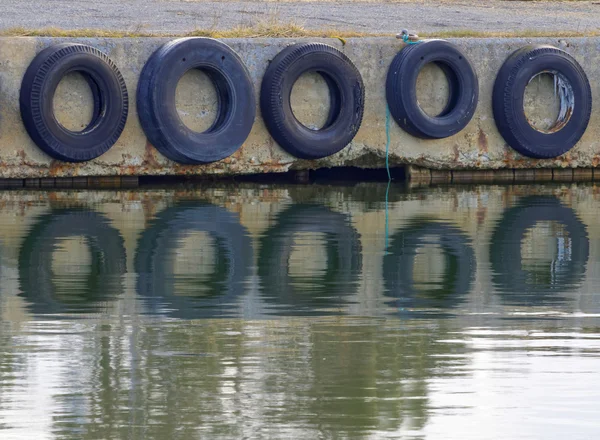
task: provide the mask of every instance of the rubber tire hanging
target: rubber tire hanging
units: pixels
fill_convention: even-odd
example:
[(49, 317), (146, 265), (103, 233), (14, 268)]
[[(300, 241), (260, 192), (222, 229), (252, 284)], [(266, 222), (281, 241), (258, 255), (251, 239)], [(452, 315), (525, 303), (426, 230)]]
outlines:
[[(280, 52), (271, 62), (264, 76), (261, 89), (260, 102), (263, 119), (271, 135), (279, 145), (291, 154), (299, 158), (308, 159), (324, 158), (340, 151), (353, 140), (361, 125), (364, 111), (364, 86), (360, 73), (348, 57), (334, 47), (319, 43), (300, 43), (288, 47)], [(293, 86), (301, 75), (310, 72), (315, 72), (321, 75), (329, 88), (330, 108), (326, 122), (319, 130), (313, 130), (305, 126), (295, 117), (291, 104), (291, 94)]]
[[(470, 61), (455, 45), (443, 40), (426, 40), (416, 44), (408, 45), (397, 54), (390, 65), (386, 83), (386, 96), (391, 116), (403, 130), (416, 137), (424, 139), (438, 139), (453, 136), (465, 128), (472, 118), (477, 108), (479, 93), (478, 77)], [(424, 66), (432, 62), (443, 71), (447, 79), (449, 88), (449, 96), (447, 104), (438, 115), (432, 116), (424, 112), (417, 99), (417, 79)]]
[[(28, 133), (34, 142), (45, 152), (53, 158), (68, 162), (80, 162), (92, 160), (108, 151), (118, 140), (124, 128), (128, 113), (128, 96), (126, 86), (121, 74), (114, 63), (103, 53), (92, 47), (80, 44), (62, 43), (44, 49), (36, 56), (27, 69), (22, 82), (20, 94), (20, 109), (23, 122)], [(93, 98), (93, 110), (91, 122), (81, 131), (77, 132), (69, 130), (59, 123), (55, 116), (53, 106), (53, 98), (60, 82), (68, 73), (79, 72), (89, 84)]]
[[(589, 81), (584, 71), (574, 58), (567, 53), (554, 47), (545, 45), (525, 46), (514, 52), (505, 62), (498, 73), (493, 90), (493, 111), (497, 128), (509, 146), (525, 156), (538, 159), (558, 157), (573, 148), (586, 131), (590, 118), (592, 107), (592, 96)], [(535, 129), (528, 120), (524, 110), (524, 99), (526, 87), (535, 76), (546, 71), (553, 71), (561, 74), (570, 89), (572, 108), (567, 113), (568, 121), (559, 121), (545, 132)]]
[[(174, 161), (184, 164), (201, 164), (219, 161), (229, 156), (239, 149), (247, 138), (252, 128), (256, 113), (256, 103), (253, 84), (248, 71), (240, 57), (226, 44), (210, 38), (181, 38), (165, 44), (152, 55), (144, 67), (138, 84), (137, 107), (141, 125), (148, 139), (163, 155)], [(187, 127), (177, 113), (175, 98), (177, 85), (185, 73), (193, 69), (201, 69), (212, 81), (216, 90), (219, 104), (215, 121), (205, 132), (197, 132)]]

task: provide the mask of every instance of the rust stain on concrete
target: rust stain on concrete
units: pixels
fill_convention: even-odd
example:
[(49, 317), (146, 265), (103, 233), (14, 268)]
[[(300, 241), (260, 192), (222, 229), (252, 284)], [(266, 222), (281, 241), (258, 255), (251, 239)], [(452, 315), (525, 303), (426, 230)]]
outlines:
[(154, 155), (156, 151), (154, 147), (150, 142), (151, 141), (146, 141), (145, 148), (145, 153), (143, 163), (147, 166), (151, 167), (160, 168), (161, 166), (156, 159)]
[(480, 128), (479, 130), (478, 143), (480, 151), (483, 152), (487, 153), (488, 151), (488, 142), (486, 133)]

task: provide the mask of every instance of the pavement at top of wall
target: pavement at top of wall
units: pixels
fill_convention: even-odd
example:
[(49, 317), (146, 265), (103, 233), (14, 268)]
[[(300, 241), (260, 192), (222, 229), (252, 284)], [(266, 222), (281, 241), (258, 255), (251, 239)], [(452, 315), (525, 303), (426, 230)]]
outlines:
[(0, 30), (18, 26), (30, 29), (53, 27), (68, 29), (97, 28), (120, 30), (138, 29), (150, 32), (184, 32), (199, 28), (228, 28), (241, 25), (251, 25), (259, 21), (275, 17), (283, 22), (293, 20), (310, 29), (332, 28), (370, 33), (395, 33), (405, 27), (418, 32), (431, 32), (461, 29), (498, 32), (539, 31), (597, 31), (600, 23), (600, 4), (592, 1), (538, 1), (534, 2), (493, 0), (477, 1), (455, 0), (396, 1), (353, 0), (297, 1), (166, 0), (51, 0), (1, 0)]

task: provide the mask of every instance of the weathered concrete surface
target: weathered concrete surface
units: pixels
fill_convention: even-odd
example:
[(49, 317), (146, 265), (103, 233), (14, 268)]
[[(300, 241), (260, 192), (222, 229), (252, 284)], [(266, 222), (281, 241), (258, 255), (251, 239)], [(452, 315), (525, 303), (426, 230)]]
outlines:
[[(385, 38), (348, 39), (345, 45), (339, 40), (321, 40), (340, 49), (352, 59), (362, 74), (366, 89), (366, 106), (363, 124), (353, 143), (336, 155), (317, 161), (297, 160), (274, 143), (266, 130), (259, 113), (252, 132), (243, 147), (231, 157), (212, 165), (180, 166), (165, 158), (147, 142), (139, 124), (135, 107), (137, 79), (144, 64), (154, 50), (169, 39), (156, 38), (136, 39), (73, 39), (69, 41), (86, 43), (106, 52), (118, 65), (127, 83), (131, 105), (127, 125), (118, 143), (107, 153), (91, 162), (79, 164), (68, 164), (53, 160), (42, 152), (29, 138), (20, 119), (18, 99), (21, 77), (34, 55), (46, 46), (66, 40), (46, 38), (0, 38), (0, 178), (15, 178), (61, 176), (203, 174), (225, 174), (279, 172), (295, 169), (341, 166), (382, 167), (385, 161), (386, 130), (385, 80), (390, 62), (403, 45), (395, 39)], [(521, 46), (535, 42), (557, 45), (570, 52), (582, 65), (589, 77), (595, 96), (600, 88), (600, 38), (578, 38), (565, 40), (541, 39), (457, 39), (452, 41), (463, 49), (476, 68), (480, 83), (480, 102), (474, 118), (464, 131), (449, 139), (430, 141), (417, 139), (405, 133), (392, 120), (390, 124), (390, 161), (392, 165), (411, 164), (434, 169), (470, 169), (596, 167), (600, 161), (599, 115), (595, 104), (588, 131), (578, 145), (562, 157), (551, 160), (534, 160), (523, 157), (506, 145), (495, 127), (491, 107), (492, 86), (497, 72), (508, 55)], [(208, 86), (208, 80), (200, 75), (186, 75), (178, 91), (179, 114), (189, 124), (195, 126), (194, 117), (201, 126), (214, 110), (214, 92)], [(261, 79), (271, 59), (283, 48), (300, 40), (268, 39), (225, 40), (231, 47), (238, 52), (250, 70), (258, 99)], [(84, 124), (86, 116), (85, 104), (90, 100), (77, 77), (65, 80), (55, 106), (60, 120), (67, 124)], [(320, 93), (320, 86), (315, 78), (307, 77), (297, 86), (294, 111), (300, 120), (318, 125), (326, 106)], [(436, 109), (443, 100), (444, 80), (435, 69), (428, 69), (420, 83), (419, 95)], [(542, 122), (554, 96), (540, 89), (538, 106)], [(528, 96), (536, 96), (535, 88)]]

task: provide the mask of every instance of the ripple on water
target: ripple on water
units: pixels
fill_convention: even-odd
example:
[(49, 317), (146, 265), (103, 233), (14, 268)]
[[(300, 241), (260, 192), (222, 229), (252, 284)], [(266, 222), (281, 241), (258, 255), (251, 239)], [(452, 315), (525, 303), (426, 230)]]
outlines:
[(443, 187), (407, 190), (391, 185), (386, 204), (387, 184), (325, 185), (238, 184), (133, 191), (45, 192), (0, 192), (0, 439), (57, 438), (275, 438), (588, 439), (600, 431), (600, 291), (599, 227), (600, 197), (593, 185)]

